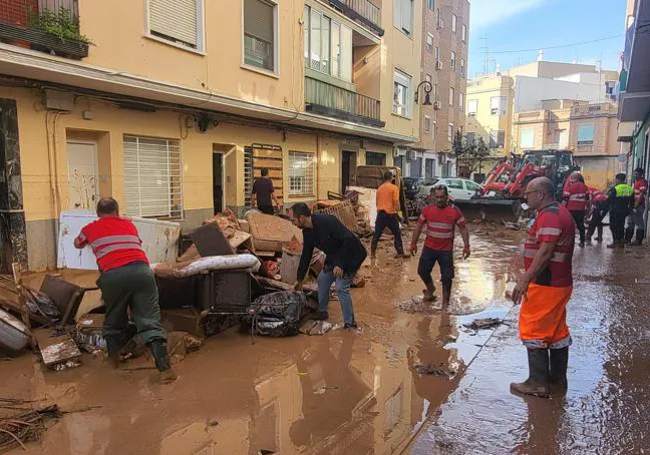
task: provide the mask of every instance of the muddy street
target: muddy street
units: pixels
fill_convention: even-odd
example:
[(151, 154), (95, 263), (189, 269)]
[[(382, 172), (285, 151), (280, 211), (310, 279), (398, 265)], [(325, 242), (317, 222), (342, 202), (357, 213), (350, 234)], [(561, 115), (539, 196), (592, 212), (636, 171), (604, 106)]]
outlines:
[[(523, 232), (472, 225), (472, 257), (456, 261), (456, 277), (450, 311), (428, 310), (407, 305), (422, 288), (416, 273), (417, 260), (394, 260), (390, 242), (382, 241), (376, 266), (364, 265), (367, 286), (352, 291), (361, 333), (335, 331), (322, 336), (254, 339), (233, 328), (207, 340), (200, 350), (176, 366), (180, 379), (167, 387), (155, 383), (152, 370), (118, 371), (87, 354), (82, 367), (61, 372), (47, 371), (28, 354), (1, 363), (0, 386), (5, 397), (50, 400), (65, 410), (96, 407), (85, 412), (67, 414), (44, 433), (41, 443), (27, 445), (27, 454), (244, 454), (311, 454), (476, 453), (639, 453), (647, 436), (640, 429), (647, 413), (648, 393), (643, 384), (649, 374), (642, 342), (647, 336), (647, 318), (640, 295), (647, 285), (642, 273), (631, 271), (630, 263), (643, 270), (645, 249), (612, 253), (597, 245), (578, 252), (576, 259), (578, 280), (569, 316), (574, 340), (569, 369), (570, 390), (565, 400), (524, 399), (509, 394), (508, 384), (526, 375), (525, 353), (516, 336), (516, 311), (505, 297), (507, 285), (515, 279), (520, 267), (519, 248)], [(478, 318), (507, 318), (507, 324), (494, 329), (474, 330), (462, 327)], [(330, 302), (334, 323), (341, 320), (338, 302)]]

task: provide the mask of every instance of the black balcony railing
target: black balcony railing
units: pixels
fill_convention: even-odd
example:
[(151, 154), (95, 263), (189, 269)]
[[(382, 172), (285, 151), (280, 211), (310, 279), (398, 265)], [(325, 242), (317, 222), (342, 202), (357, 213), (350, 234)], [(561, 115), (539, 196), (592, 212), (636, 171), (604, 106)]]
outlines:
[(330, 5), (337, 9), (341, 10), (345, 14), (352, 19), (366, 26), (376, 33), (380, 36), (383, 36), (384, 32), (383, 28), (381, 26), (381, 9), (368, 0), (329, 0)]
[(305, 77), (305, 100), (306, 110), (318, 114), (377, 127), (384, 127), (386, 123), (380, 120), (380, 101), (328, 83), (309, 77)]

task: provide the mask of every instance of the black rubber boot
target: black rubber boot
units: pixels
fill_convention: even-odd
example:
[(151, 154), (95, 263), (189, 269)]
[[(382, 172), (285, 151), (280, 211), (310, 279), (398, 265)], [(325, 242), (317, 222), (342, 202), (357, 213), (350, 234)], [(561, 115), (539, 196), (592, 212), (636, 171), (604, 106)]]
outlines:
[(631, 242), (634, 235), (634, 226), (630, 227), (627, 227), (625, 230), (624, 239), (625, 243), (629, 243)]
[(159, 339), (154, 339), (148, 346), (154, 359), (156, 367), (161, 374), (160, 378), (161, 382), (165, 383), (170, 382), (176, 379), (176, 375), (171, 366), (167, 348), (167, 344), (166, 341)]
[(566, 390), (568, 386), (567, 372), (569, 353), (569, 347), (565, 347), (560, 349), (550, 349), (550, 382), (553, 386), (557, 386), (563, 390)]
[(112, 337), (105, 338), (107, 353), (108, 358), (111, 364), (116, 368), (118, 368), (121, 360), (121, 353), (123, 346), (123, 342), (118, 338), (110, 336)]
[(637, 246), (641, 246), (643, 243), (644, 236), (645, 232), (642, 230), (638, 230), (637, 228), (636, 233), (636, 238), (634, 242), (632, 244)]
[(536, 349), (527, 349), (529, 368), (529, 377), (525, 382), (519, 383), (510, 383), (511, 392), (516, 393), (541, 397), (546, 398), (550, 397), (549, 376), (549, 350), (545, 348), (538, 348)]

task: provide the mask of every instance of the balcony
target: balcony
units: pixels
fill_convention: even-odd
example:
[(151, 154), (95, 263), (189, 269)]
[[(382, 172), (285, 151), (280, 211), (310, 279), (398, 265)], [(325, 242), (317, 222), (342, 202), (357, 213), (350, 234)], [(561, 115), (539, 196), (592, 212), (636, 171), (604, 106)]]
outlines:
[(9, 4), (0, 11), (0, 41), (21, 47), (74, 59), (80, 59), (87, 57), (90, 40), (79, 33), (79, 22), (77, 12), (77, 0), (49, 0), (45, 1), (29, 0), (5, 0)]
[(341, 11), (344, 14), (353, 20), (367, 27), (379, 36), (383, 36), (384, 30), (381, 26), (381, 9), (368, 0), (329, 0), (329, 4), (334, 8)]
[(380, 101), (314, 78), (305, 76), (305, 110), (312, 113), (376, 127), (384, 127), (386, 123), (380, 120)]

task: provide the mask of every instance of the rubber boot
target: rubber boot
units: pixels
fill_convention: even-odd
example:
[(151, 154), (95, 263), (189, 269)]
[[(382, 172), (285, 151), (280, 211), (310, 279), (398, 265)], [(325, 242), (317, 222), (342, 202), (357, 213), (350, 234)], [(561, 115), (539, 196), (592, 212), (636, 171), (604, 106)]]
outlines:
[(630, 227), (625, 228), (624, 241), (626, 244), (631, 242), (634, 235), (634, 226)]
[(114, 368), (119, 368), (120, 364), (123, 345), (122, 341), (118, 338), (112, 336), (105, 339), (107, 352), (107, 356), (109, 361)]
[(641, 246), (643, 243), (644, 235), (644, 231), (642, 230), (638, 230), (637, 228), (636, 233), (636, 238), (634, 242), (632, 242), (632, 245), (639, 246)]
[(166, 341), (159, 339), (154, 339), (148, 346), (154, 359), (156, 367), (160, 373), (160, 383), (168, 383), (174, 381), (177, 377), (171, 366), (167, 348), (167, 344)]
[(567, 370), (569, 354), (569, 347), (565, 347), (560, 349), (550, 349), (550, 383), (562, 390), (566, 390), (568, 386), (567, 374)]
[(511, 383), (510, 388), (513, 393), (536, 396), (546, 398), (550, 397), (549, 378), (549, 356), (548, 349), (544, 348), (539, 348), (535, 349), (527, 349), (529, 368), (529, 377), (525, 382), (519, 383)]

